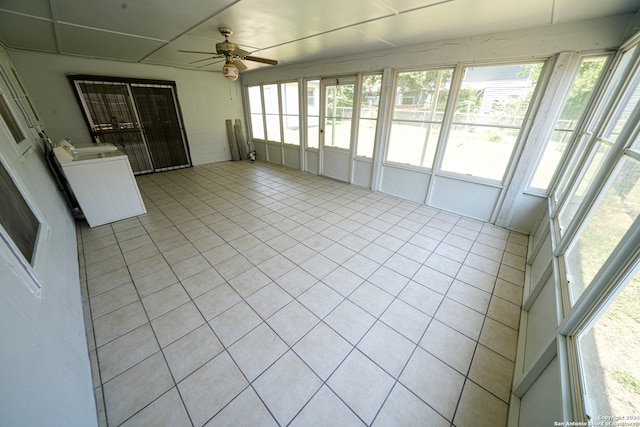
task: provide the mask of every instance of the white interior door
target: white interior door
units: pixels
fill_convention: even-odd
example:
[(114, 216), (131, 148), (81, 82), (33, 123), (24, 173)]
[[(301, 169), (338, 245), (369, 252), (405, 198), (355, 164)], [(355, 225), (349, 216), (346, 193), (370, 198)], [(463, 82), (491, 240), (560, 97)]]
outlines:
[(322, 105), (320, 121), (320, 174), (341, 181), (350, 182), (353, 153), (353, 141), (352, 122), (354, 103), (354, 96), (356, 87), (355, 78), (348, 80), (331, 79), (322, 81)]

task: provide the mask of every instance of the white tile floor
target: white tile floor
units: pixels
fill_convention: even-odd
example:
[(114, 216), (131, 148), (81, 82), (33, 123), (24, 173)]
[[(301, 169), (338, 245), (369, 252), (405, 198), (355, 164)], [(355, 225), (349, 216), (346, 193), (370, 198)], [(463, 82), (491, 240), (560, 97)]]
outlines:
[(138, 177), (149, 214), (91, 229), (82, 223), (78, 228), (81, 270), (96, 397), (101, 425), (152, 426), (268, 426), (273, 425), (316, 426), (500, 426), (506, 423), (522, 294), (527, 236), (395, 198), (301, 172), (263, 163), (227, 162)]

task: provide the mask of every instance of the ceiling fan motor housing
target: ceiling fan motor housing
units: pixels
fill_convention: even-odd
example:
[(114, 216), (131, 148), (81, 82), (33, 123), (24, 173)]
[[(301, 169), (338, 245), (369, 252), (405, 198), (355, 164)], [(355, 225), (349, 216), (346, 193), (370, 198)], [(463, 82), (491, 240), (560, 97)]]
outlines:
[(231, 54), (239, 47), (236, 44), (226, 41), (219, 43), (216, 44), (216, 52), (219, 54), (227, 54), (231, 53)]

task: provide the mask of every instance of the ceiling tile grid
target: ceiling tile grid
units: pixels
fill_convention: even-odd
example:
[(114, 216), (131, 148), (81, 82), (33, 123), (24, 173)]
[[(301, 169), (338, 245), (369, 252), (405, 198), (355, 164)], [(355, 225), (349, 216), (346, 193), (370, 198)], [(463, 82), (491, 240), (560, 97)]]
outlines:
[[(499, 32), (609, 16), (640, 10), (640, 0), (350, 0), (186, 0), (179, 2), (172, 0), (3, 0), (0, 4), (0, 42), (11, 48), (166, 65), (183, 68), (219, 71), (221, 58), (210, 59), (212, 55), (178, 52), (182, 50), (214, 52), (216, 43), (224, 40), (218, 28), (229, 27), (234, 31), (229, 40), (256, 56), (276, 59), (282, 64), (291, 64), (460, 37)], [(249, 69), (270, 66), (261, 63), (245, 61)]]

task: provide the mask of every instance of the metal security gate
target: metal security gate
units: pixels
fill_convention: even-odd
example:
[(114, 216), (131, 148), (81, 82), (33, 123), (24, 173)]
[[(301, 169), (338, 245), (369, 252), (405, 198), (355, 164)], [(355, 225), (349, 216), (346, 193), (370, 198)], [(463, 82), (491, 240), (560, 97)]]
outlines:
[(113, 144), (128, 155), (134, 174), (138, 174), (182, 168), (191, 166), (188, 146), (181, 119), (174, 84), (170, 82), (131, 81), (87, 76), (71, 76), (76, 91), (92, 135), (96, 142)]

